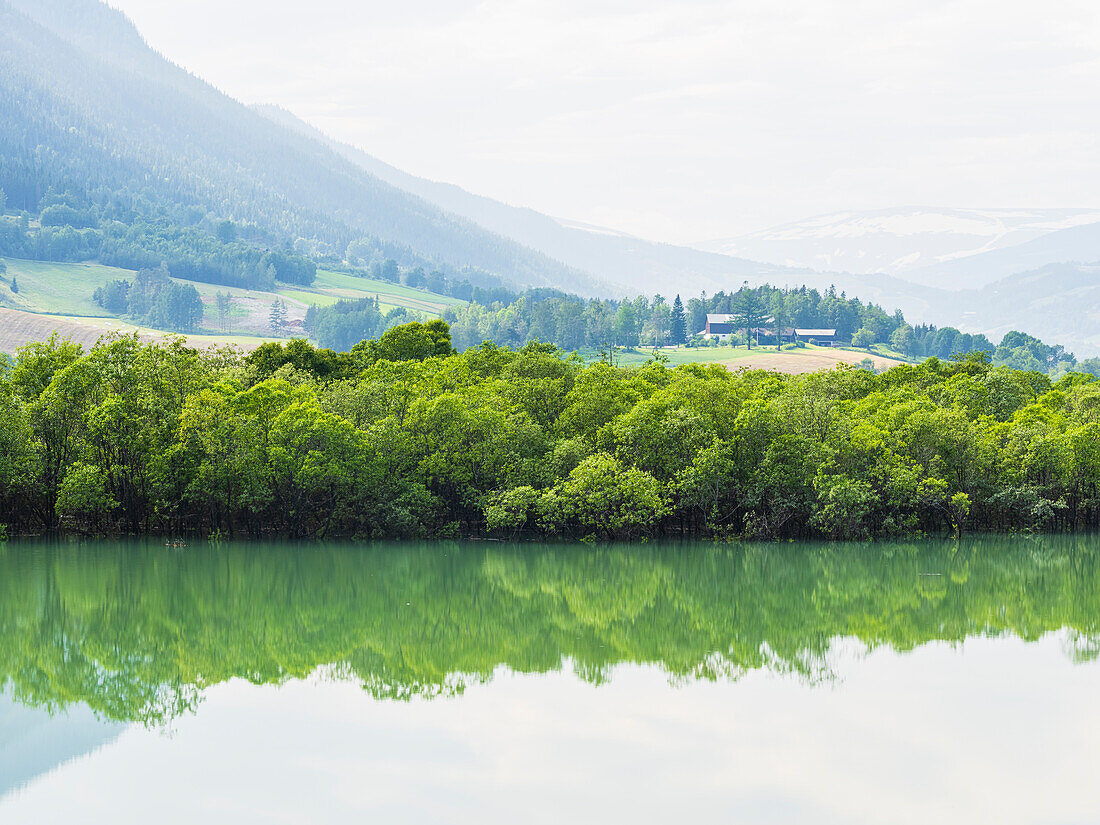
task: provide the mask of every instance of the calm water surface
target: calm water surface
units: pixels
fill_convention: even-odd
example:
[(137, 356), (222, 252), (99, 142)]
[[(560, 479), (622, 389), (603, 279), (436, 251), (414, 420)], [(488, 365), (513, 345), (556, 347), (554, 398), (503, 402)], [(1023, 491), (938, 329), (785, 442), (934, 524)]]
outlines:
[(0, 544), (0, 823), (571, 823), (726, 822), (767, 823), (1100, 823), (1100, 542), (1093, 538), (997, 539), (921, 544), (590, 547), (445, 543), (406, 545), (193, 545), (185, 548), (113, 543)]

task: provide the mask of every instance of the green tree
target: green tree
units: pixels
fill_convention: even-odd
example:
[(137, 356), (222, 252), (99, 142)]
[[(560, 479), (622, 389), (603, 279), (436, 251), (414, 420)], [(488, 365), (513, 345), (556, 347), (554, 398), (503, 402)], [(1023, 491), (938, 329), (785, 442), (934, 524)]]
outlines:
[(735, 300), (733, 313), (737, 326), (745, 331), (747, 347), (751, 350), (753, 330), (766, 322), (767, 318), (764, 302), (759, 290), (750, 289), (746, 284), (739, 292)]
[(852, 346), (859, 348), (870, 349), (876, 341), (875, 336), (872, 330), (866, 327), (862, 327), (852, 336)]
[(232, 326), (232, 314), (234, 301), (231, 293), (218, 291), (215, 297), (215, 304), (217, 313), (219, 330), (225, 333), (230, 333)]
[(684, 308), (679, 294), (677, 294), (673, 302), (669, 338), (670, 343), (677, 345), (684, 345), (687, 341), (687, 335), (686, 320), (684, 312)]
[(544, 495), (539, 505), (541, 520), (559, 529), (573, 525), (584, 534), (597, 534), (608, 538), (635, 535), (648, 529), (662, 516), (666, 508), (660, 483), (649, 474), (634, 468), (625, 468), (609, 454), (602, 453), (587, 457), (570, 473), (569, 477)]
[(435, 320), (425, 323), (415, 322), (398, 326), (388, 330), (377, 340), (366, 341), (356, 345), (351, 350), (352, 355), (366, 363), (382, 360), (392, 361), (423, 360), (436, 357), (445, 357), (454, 353), (449, 326), (444, 320)]
[(237, 227), (231, 220), (225, 220), (218, 223), (215, 234), (219, 241), (224, 244), (229, 244), (234, 242), (237, 237)]
[(892, 349), (905, 355), (910, 356), (916, 354), (916, 340), (913, 329), (910, 325), (903, 323), (896, 328), (890, 335), (889, 342)]
[(269, 313), (269, 327), (272, 332), (276, 334), (281, 334), (286, 327), (288, 314), (286, 304), (281, 298), (277, 298), (271, 305)]
[(614, 326), (615, 334), (615, 344), (630, 349), (637, 347), (639, 342), (639, 332), (635, 307), (629, 302), (624, 301), (620, 306), (616, 314)]
[(783, 331), (789, 320), (785, 297), (777, 291), (772, 297), (769, 303), (769, 309), (771, 316), (776, 341), (777, 349), (781, 349), (783, 342)]
[(170, 283), (159, 291), (148, 318), (151, 324), (159, 328), (187, 332), (195, 331), (201, 324), (204, 313), (204, 305), (196, 288), (190, 284)]

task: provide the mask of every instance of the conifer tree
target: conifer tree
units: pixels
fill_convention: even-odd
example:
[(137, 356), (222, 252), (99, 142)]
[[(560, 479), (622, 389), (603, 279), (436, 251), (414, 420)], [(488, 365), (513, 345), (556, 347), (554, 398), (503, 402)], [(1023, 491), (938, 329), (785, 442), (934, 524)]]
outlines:
[(673, 303), (670, 327), (670, 342), (674, 345), (680, 345), (685, 344), (687, 339), (686, 326), (686, 322), (683, 305), (679, 294), (677, 294)]
[(272, 331), (276, 333), (282, 332), (287, 322), (287, 308), (285, 302), (281, 299), (277, 299), (272, 303), (269, 318), (269, 325)]

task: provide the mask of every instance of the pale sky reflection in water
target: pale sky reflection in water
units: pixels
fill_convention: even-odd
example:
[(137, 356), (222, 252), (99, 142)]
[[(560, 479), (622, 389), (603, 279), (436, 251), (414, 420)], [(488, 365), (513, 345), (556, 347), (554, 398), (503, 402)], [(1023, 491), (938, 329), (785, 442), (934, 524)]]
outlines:
[(937, 642), (903, 654), (882, 648), (866, 656), (843, 644), (832, 659), (838, 679), (816, 685), (758, 670), (732, 682), (671, 685), (657, 667), (626, 665), (615, 668), (610, 683), (595, 688), (568, 672), (520, 676), (500, 669), (489, 684), (471, 687), (462, 698), (406, 702), (374, 701), (354, 683), (317, 679), (261, 688), (238, 680), (209, 689), (196, 715), (174, 720), (168, 732), (132, 726), (97, 752), (72, 760), (0, 800), (0, 823), (361, 823), (613, 822), (894, 823), (1100, 823), (1095, 781), (1100, 759), (1100, 664), (1071, 662), (1065, 634), (1049, 634), (1035, 644), (1013, 639), (973, 639), (957, 647)]

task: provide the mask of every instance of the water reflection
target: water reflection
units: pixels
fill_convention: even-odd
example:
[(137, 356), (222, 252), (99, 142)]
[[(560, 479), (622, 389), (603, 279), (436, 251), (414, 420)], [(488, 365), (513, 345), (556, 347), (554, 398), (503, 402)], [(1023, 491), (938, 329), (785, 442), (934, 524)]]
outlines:
[(117, 739), (124, 728), (123, 724), (99, 721), (88, 709), (78, 705), (66, 711), (53, 713), (21, 705), (0, 691), (0, 799), (25, 785), (37, 777), (48, 773), (75, 759), (93, 752)]
[(570, 667), (583, 681), (602, 683), (618, 663), (656, 664), (676, 683), (734, 679), (756, 670), (780, 671), (811, 684), (844, 676), (834, 654), (839, 640), (871, 650), (885, 646), (904, 652), (933, 641), (960, 642), (970, 637), (1007, 634), (1034, 641), (1051, 630), (1066, 629), (1066, 656), (1075, 661), (1094, 660), (1100, 649), (1100, 567), (1094, 541), (1084, 538), (993, 538), (953, 544), (882, 544), (865, 546), (719, 545), (596, 547), (443, 543), (349, 546), (267, 544), (195, 545), (180, 550), (126, 543), (11, 544), (0, 549), (0, 683), (20, 704), (50, 713), (84, 704), (102, 719), (160, 725), (193, 710), (210, 687), (239, 677), (255, 684), (281, 684), (325, 668), (334, 678), (359, 684), (377, 699), (452, 696), (491, 677), (502, 666), (520, 673), (544, 673)]

